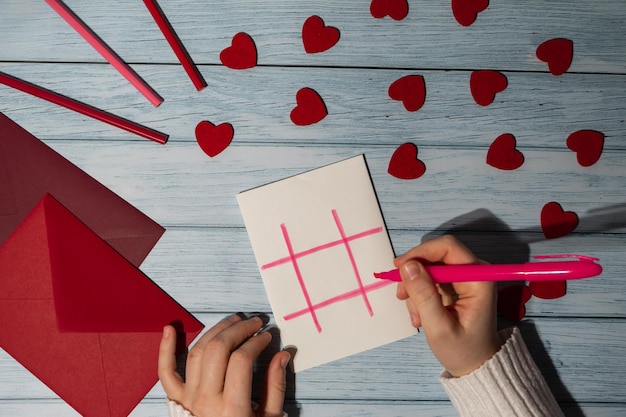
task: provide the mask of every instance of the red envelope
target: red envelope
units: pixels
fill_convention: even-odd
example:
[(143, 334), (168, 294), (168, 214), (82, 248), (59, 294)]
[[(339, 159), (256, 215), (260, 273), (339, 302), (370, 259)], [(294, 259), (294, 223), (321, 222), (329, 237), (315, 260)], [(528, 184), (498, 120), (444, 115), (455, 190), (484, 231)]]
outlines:
[(0, 346), (80, 413), (84, 416), (103, 417), (127, 416), (157, 381), (158, 348), (163, 326), (171, 322), (177, 327), (186, 347), (201, 332), (203, 325), (50, 195), (46, 195), (0, 248)]
[(0, 114), (0, 246), (46, 193), (50, 193), (91, 229), (112, 246), (134, 265), (139, 266), (165, 231), (162, 227), (124, 200), (1, 113)]

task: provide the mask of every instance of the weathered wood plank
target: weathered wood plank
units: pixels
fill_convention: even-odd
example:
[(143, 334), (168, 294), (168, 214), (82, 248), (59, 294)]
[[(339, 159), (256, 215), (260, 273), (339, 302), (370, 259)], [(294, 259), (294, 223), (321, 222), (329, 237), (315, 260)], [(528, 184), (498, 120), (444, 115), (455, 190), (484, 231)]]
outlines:
[[(378, 417), (418, 416), (425, 417), (454, 417), (458, 415), (449, 403), (429, 402), (384, 402), (376, 401), (366, 402), (314, 401), (303, 401), (296, 404), (287, 403), (285, 407), (291, 417), (330, 417), (345, 416)], [(0, 411), (5, 415), (15, 417), (66, 417), (79, 416), (76, 412), (67, 405), (59, 401), (46, 400), (5, 401), (0, 400)], [(599, 417), (612, 417), (623, 415), (626, 411), (626, 406), (617, 404), (612, 405), (602, 404), (578, 404), (574, 406), (570, 405), (562, 406), (566, 416), (575, 416), (579, 415)], [(166, 410), (164, 402), (153, 399), (148, 399), (139, 404), (129, 417), (165, 417)]]
[[(579, 232), (623, 232), (625, 224), (626, 183), (623, 152), (605, 151), (599, 163), (586, 169), (577, 164), (574, 153), (568, 150), (523, 150), (527, 161), (519, 170), (508, 172), (498, 170), (485, 164), (486, 149), (446, 148), (420, 145), (419, 157), (427, 166), (426, 174), (419, 179), (410, 181), (396, 179), (386, 172), (390, 157), (398, 143), (378, 146), (321, 146), (317, 147), (232, 145), (215, 159), (208, 158), (195, 143), (179, 143), (162, 146), (147, 141), (128, 143), (116, 142), (65, 141), (49, 143), (60, 153), (164, 226), (191, 226), (240, 227), (244, 225), (234, 196), (239, 192), (361, 153), (365, 155), (388, 227), (392, 229), (434, 230), (453, 220), (466, 224), (469, 230), (489, 230), (492, 226), (479, 220), (487, 215), (497, 218), (513, 231), (539, 231), (541, 209), (549, 201), (558, 201), (565, 210), (576, 211), (580, 218)], [(595, 211), (612, 207), (611, 211)]]
[[(623, 403), (623, 386), (614, 382), (626, 379), (626, 366), (622, 359), (626, 353), (626, 329), (624, 320), (571, 319), (567, 320), (555, 320), (543, 318), (522, 323), (522, 333), (534, 357), (559, 401), (569, 402), (573, 398), (579, 402)], [(289, 398), (311, 401), (322, 400), (355, 401), (443, 401), (447, 399), (443, 390), (436, 381), (440, 371), (440, 366), (428, 348), (423, 333), (413, 337), (303, 372), (296, 375), (289, 392)], [(2, 351), (0, 358), (0, 399), (22, 400), (55, 398), (54, 394)], [(221, 319), (223, 315), (211, 314), (200, 314), (199, 319), (209, 326)], [(164, 394), (158, 383), (146, 398), (163, 398)]]
[[(169, 229), (142, 266), (142, 270), (159, 285), (188, 309), (198, 312), (227, 312), (240, 309), (246, 311), (269, 311), (269, 306), (254, 256), (244, 229), (215, 229)], [(579, 235), (557, 240), (542, 240), (527, 244), (539, 236), (535, 234), (508, 234), (504, 232), (495, 233), (459, 234), (460, 238), (481, 257), (492, 262), (525, 262), (533, 255), (554, 253), (577, 252), (600, 258), (604, 269), (603, 274), (591, 280), (571, 281), (568, 286), (567, 295), (563, 298), (551, 300), (532, 299), (527, 305), (527, 316), (574, 317), (613, 317), (626, 318), (626, 295), (623, 288), (623, 277), (626, 270), (626, 262), (621, 255), (626, 244), (624, 235)], [(391, 230), (391, 239), (398, 255), (418, 243), (430, 233), (418, 230)]]
[[(247, 71), (235, 71), (220, 67), (201, 67), (209, 86), (198, 93), (180, 69), (172, 66), (140, 65), (134, 66), (166, 100), (159, 108), (154, 108), (110, 66), (67, 64), (0, 64), (0, 70), (169, 134), (171, 142), (195, 140), (194, 129), (202, 119), (217, 123), (230, 122), (235, 128), (235, 143), (296, 143), (301, 146), (317, 146), (327, 144), (375, 145), (415, 141), (422, 145), (457, 147), (477, 146), (488, 147), (495, 138), (505, 132), (515, 135), (521, 148), (564, 148), (567, 135), (581, 129), (599, 130), (606, 135), (605, 150), (625, 150), (626, 75), (567, 74), (561, 77), (535, 73), (505, 73), (509, 81), (509, 87), (498, 95), (492, 105), (483, 108), (474, 102), (469, 89), (470, 71), (414, 71), (371, 69), (353, 69), (257, 68)], [(127, 132), (0, 85), (0, 109), (43, 139), (119, 139), (137, 141), (145, 140)], [(426, 102), (420, 110), (412, 113), (405, 110), (402, 104), (389, 98), (387, 89), (393, 81), (407, 74), (423, 74), (427, 85)], [(323, 98), (329, 113), (325, 119), (312, 126), (295, 126), (288, 117), (295, 106), (295, 93), (302, 87), (313, 87)]]
[[(199, 4), (194, 1), (164, 1), (160, 3), (194, 59), (200, 63), (219, 64), (219, 52), (229, 45), (233, 35), (241, 31), (248, 32), (255, 40), (261, 65), (346, 66), (455, 69), (490, 68), (513, 70), (546, 71), (546, 66), (535, 58), (535, 47), (545, 40), (556, 37), (572, 38), (575, 43), (575, 56), (571, 71), (625, 73), (626, 5), (620, 0), (606, 0), (589, 2), (555, 1), (518, 1), (514, 4), (493, 2), (470, 28), (461, 27), (453, 18), (449, 1), (429, 3), (411, 2), (408, 18), (398, 22), (388, 19), (376, 20), (369, 14), (369, 2), (327, 1), (323, 3), (305, 1), (245, 1)], [(0, 38), (15, 47), (0, 49), (0, 61), (72, 61), (103, 62), (102, 58), (44, 3), (11, 0), (3, 2), (3, 13), (0, 17)], [(66, 2), (126, 60), (132, 62), (177, 62), (174, 56), (142, 3), (118, 1), (95, 4), (75, 0)], [(322, 15), (327, 24), (340, 28), (341, 37), (338, 45), (323, 54), (307, 55), (302, 47), (301, 30), (304, 20), (312, 14)]]

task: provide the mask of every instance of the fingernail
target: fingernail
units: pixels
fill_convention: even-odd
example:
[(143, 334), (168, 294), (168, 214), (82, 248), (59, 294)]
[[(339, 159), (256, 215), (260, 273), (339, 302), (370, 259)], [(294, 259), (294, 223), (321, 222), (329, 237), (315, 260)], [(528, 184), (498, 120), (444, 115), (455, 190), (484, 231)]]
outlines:
[(286, 369), (287, 365), (288, 365), (291, 358), (291, 354), (287, 351), (283, 351), (287, 354), (283, 354), (280, 364), (283, 369)]
[(411, 261), (402, 266), (402, 270), (403, 268), (404, 276), (406, 277), (410, 280), (414, 280), (415, 279), (420, 275), (422, 271), (421, 264), (415, 261)]
[(163, 331), (163, 335), (161, 336), (165, 339), (169, 338), (171, 333), (170, 330), (169, 326), (164, 326)]

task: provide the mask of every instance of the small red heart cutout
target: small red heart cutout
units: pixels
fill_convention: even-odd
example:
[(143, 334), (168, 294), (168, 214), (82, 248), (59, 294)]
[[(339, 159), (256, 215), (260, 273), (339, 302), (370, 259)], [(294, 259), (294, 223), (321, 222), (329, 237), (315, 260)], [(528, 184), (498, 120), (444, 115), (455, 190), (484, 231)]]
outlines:
[(328, 113), (324, 102), (321, 96), (313, 89), (306, 87), (299, 90), (296, 95), (296, 102), (297, 104), (290, 113), (290, 117), (293, 123), (299, 126), (302, 126), (314, 124), (325, 118)]
[(234, 130), (232, 125), (228, 123), (224, 123), (216, 125), (208, 121), (201, 121), (196, 125), (195, 132), (196, 140), (203, 151), (210, 157), (214, 157), (220, 153), (229, 146), (234, 136)]
[(566, 142), (567, 147), (576, 153), (578, 162), (581, 166), (588, 167), (596, 163), (602, 154), (605, 135), (601, 132), (590, 130), (580, 130), (569, 135)]
[(302, 28), (302, 39), (305, 51), (310, 54), (323, 52), (333, 47), (338, 41), (340, 37), (340, 33), (337, 28), (330, 26), (326, 26), (322, 18), (318, 16), (314, 15), (306, 19)]
[(532, 294), (529, 287), (523, 284), (514, 284), (503, 288), (498, 291), (497, 309), (500, 314), (507, 319), (513, 321), (520, 321), (525, 316), (526, 312), (525, 304), (530, 300)]
[(451, 5), (453, 14), (458, 23), (464, 26), (471, 26), (475, 21), (478, 14), (486, 9), (489, 5), (489, 0), (452, 0)]
[(488, 106), (494, 101), (496, 94), (506, 89), (508, 84), (507, 78), (501, 72), (490, 70), (480, 70), (476, 71), (473, 71), (470, 77), (470, 91), (476, 103), (482, 106)]
[(398, 79), (391, 84), (388, 90), (389, 97), (402, 102), (406, 110), (413, 112), (419, 110), (424, 104), (426, 97), (426, 87), (424, 78), (420, 75), (409, 75)]
[(564, 211), (559, 203), (555, 202), (548, 203), (542, 208), (540, 218), (541, 226), (544, 236), (548, 239), (558, 238), (566, 235), (572, 232), (578, 225), (579, 220), (577, 214), (571, 211)]
[(257, 62), (257, 52), (255, 43), (251, 36), (243, 32), (240, 32), (235, 35), (232, 40), (231, 45), (220, 52), (220, 60), (226, 67), (239, 70), (252, 68), (256, 66)]
[(556, 38), (544, 42), (536, 48), (536, 55), (539, 60), (547, 63), (550, 73), (556, 76), (561, 75), (569, 69), (573, 59), (573, 43), (571, 40), (562, 38)]
[(486, 160), (487, 164), (502, 170), (515, 170), (524, 164), (524, 155), (516, 149), (516, 138), (511, 134), (502, 134), (495, 139), (488, 149)]
[(408, 0), (372, 0), (370, 6), (370, 12), (373, 17), (378, 19), (386, 16), (390, 16), (393, 20), (401, 20), (405, 18), (408, 14)]
[(562, 280), (556, 281), (535, 281), (529, 283), (529, 287), (533, 296), (543, 299), (554, 299), (562, 297), (566, 294), (566, 281)]
[(388, 167), (388, 173), (396, 178), (409, 180), (421, 177), (426, 172), (426, 167), (424, 163), (417, 158), (418, 153), (418, 149), (416, 145), (412, 143), (404, 143), (395, 150), (390, 160)]

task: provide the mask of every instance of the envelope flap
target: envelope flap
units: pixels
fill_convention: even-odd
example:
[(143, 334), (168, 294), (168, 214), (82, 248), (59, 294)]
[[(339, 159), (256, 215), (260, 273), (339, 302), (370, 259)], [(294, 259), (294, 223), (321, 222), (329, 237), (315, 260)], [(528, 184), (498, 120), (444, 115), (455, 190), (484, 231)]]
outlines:
[(51, 274), (58, 328), (60, 332), (161, 332), (163, 325), (176, 321), (187, 324), (186, 331), (203, 328), (201, 324), (138, 269), (124, 258), (56, 200), (48, 194), (42, 201), (45, 212), (50, 255)]

